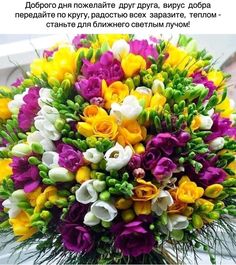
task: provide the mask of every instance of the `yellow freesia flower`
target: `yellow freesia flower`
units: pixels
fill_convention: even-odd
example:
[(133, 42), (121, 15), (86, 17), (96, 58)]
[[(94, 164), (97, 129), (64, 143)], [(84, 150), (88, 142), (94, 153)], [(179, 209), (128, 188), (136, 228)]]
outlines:
[(42, 191), (42, 189), (43, 188), (39, 187), (37, 189), (32, 192), (28, 193), (26, 193), (26, 197), (27, 197), (32, 207), (35, 207), (36, 205), (37, 198), (41, 195)]
[(149, 182), (144, 181), (146, 180), (141, 179), (137, 179), (138, 185), (134, 187), (133, 192), (134, 193), (132, 197), (133, 201), (147, 201), (151, 200), (159, 194), (159, 191), (157, 187), (149, 181)]
[(0, 119), (5, 120), (9, 119), (10, 118), (12, 114), (9, 109), (8, 107), (8, 103), (12, 100), (8, 98), (0, 98)]
[(213, 184), (209, 186), (205, 189), (204, 195), (207, 197), (212, 198), (217, 198), (223, 190), (223, 186), (220, 184)]
[(78, 132), (85, 137), (89, 137), (93, 135), (94, 134), (93, 132), (93, 128), (91, 124), (86, 122), (78, 122), (77, 126), (76, 127)]
[(12, 159), (0, 159), (0, 183), (1, 183), (3, 179), (11, 175), (12, 175), (12, 168), (10, 166), (11, 162), (12, 164)]
[(199, 116), (195, 116), (192, 121), (190, 127), (192, 131), (194, 131), (200, 128), (201, 122), (200, 117)]
[[(126, 41), (130, 40), (129, 39), (129, 35), (127, 34), (98, 34), (98, 43), (101, 45), (106, 42), (107, 43), (108, 43), (111, 48), (113, 44), (113, 43), (118, 40), (123, 39)], [(93, 48), (93, 43), (92, 46)]]
[(95, 118), (100, 115), (101, 116), (108, 116), (107, 112), (102, 108), (97, 106), (98, 105), (90, 105), (86, 107), (83, 112), (83, 118), (86, 122), (91, 123), (93, 122), (94, 118)]
[(156, 108), (161, 109), (159, 108), (163, 109), (161, 108), (165, 105), (166, 101), (166, 97), (158, 93), (156, 93), (152, 96), (150, 104), (151, 109), (152, 108)]
[(150, 200), (148, 201), (135, 201), (134, 204), (134, 211), (136, 215), (147, 215), (151, 214), (151, 202)]
[(204, 192), (204, 189), (200, 187), (197, 186), (195, 182), (190, 181), (190, 180), (187, 176), (183, 176), (179, 182), (179, 186), (177, 190), (177, 198), (181, 201), (185, 203), (193, 203), (198, 199), (203, 196)]
[(227, 96), (223, 102), (215, 106), (216, 111), (220, 112), (220, 116), (224, 118), (230, 118), (230, 116), (234, 111), (235, 110), (231, 107), (231, 103), (229, 98)]
[(135, 90), (131, 90), (130, 95), (131, 95), (135, 96), (138, 100), (143, 101), (144, 101), (144, 107), (147, 108), (150, 106), (150, 102), (152, 97), (152, 93), (151, 90), (145, 87), (141, 87), (141, 88)]
[(129, 89), (127, 85), (119, 81), (117, 81), (108, 86), (107, 85), (105, 80), (103, 80), (102, 83), (102, 87), (103, 97), (105, 101), (105, 106), (103, 106), (107, 109), (110, 109), (112, 103), (121, 103), (125, 97), (129, 95)]
[(118, 126), (114, 117), (110, 116), (98, 116), (94, 121), (92, 125), (93, 128), (93, 132), (94, 136), (105, 138), (108, 138), (112, 140), (116, 138), (118, 131)]
[(38, 231), (37, 228), (31, 226), (30, 217), (26, 212), (22, 211), (14, 218), (11, 218), (9, 221), (12, 226), (13, 230), (15, 236), (19, 237), (18, 241), (23, 241), (29, 238), (33, 235)]
[(212, 81), (215, 85), (217, 87), (218, 87), (223, 84), (223, 82), (224, 78), (223, 73), (222, 71), (212, 70), (207, 74), (207, 76), (208, 80)]
[(132, 77), (136, 74), (141, 70), (146, 69), (146, 63), (145, 59), (141, 56), (139, 55), (135, 55), (131, 53), (130, 53), (122, 59), (121, 65), (126, 77), (126, 78), (131, 77)]

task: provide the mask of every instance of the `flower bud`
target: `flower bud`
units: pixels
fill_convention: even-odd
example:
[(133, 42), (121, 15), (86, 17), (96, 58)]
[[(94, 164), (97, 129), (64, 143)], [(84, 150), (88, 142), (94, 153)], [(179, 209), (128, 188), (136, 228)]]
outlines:
[(13, 156), (21, 157), (29, 155), (32, 151), (31, 147), (27, 144), (20, 143), (22, 144), (18, 144), (13, 147), (11, 151)]
[(74, 175), (66, 169), (62, 167), (56, 167), (58, 168), (53, 168), (49, 170), (48, 175), (51, 180), (55, 182), (69, 182), (74, 180)]
[(104, 191), (99, 194), (99, 198), (103, 201), (109, 201), (109, 200), (111, 196), (109, 192), (108, 191)]
[(163, 82), (157, 79), (155, 80), (154, 81), (152, 86), (152, 90), (153, 94), (158, 93), (162, 93), (164, 89), (164, 85)]
[(143, 178), (145, 175), (145, 170), (142, 168), (137, 168), (133, 170), (133, 176), (136, 178)]
[(209, 186), (205, 189), (204, 195), (207, 197), (212, 198), (217, 198), (219, 196), (223, 189), (223, 186), (220, 184), (213, 184)]
[(56, 119), (56, 120), (54, 125), (56, 129), (60, 132), (64, 127), (65, 123), (65, 120), (60, 118)]
[(90, 179), (91, 175), (91, 171), (90, 168), (86, 166), (83, 166), (79, 168), (76, 174), (76, 182), (77, 182), (81, 184), (86, 181)]
[(224, 138), (222, 137), (218, 137), (216, 138), (210, 142), (209, 143), (209, 148), (213, 151), (215, 151), (223, 149), (225, 142)]
[(84, 217), (84, 221), (83, 223), (88, 226), (94, 226), (100, 223), (100, 219), (97, 218), (92, 212), (88, 212)]
[(42, 161), (43, 165), (47, 166), (47, 168), (51, 169), (57, 167), (59, 167), (58, 160), (59, 162), (59, 154), (56, 152), (50, 151), (46, 151), (48, 152), (44, 152), (42, 157)]
[(101, 223), (104, 228), (110, 228), (112, 224), (112, 222), (110, 222), (102, 221)]
[(192, 217), (192, 221), (193, 225), (196, 229), (200, 229), (202, 228), (204, 224), (202, 218), (201, 219), (200, 215), (196, 214), (193, 214)]
[(140, 215), (144, 214), (145, 215), (149, 215), (151, 212), (151, 201), (135, 201), (134, 204), (134, 210), (136, 214), (136, 215)]
[(42, 145), (39, 143), (32, 143), (31, 146), (33, 152), (37, 154), (43, 154), (44, 150)]
[(94, 136), (89, 136), (91, 137), (87, 137), (86, 140), (87, 145), (91, 148), (94, 148), (95, 147), (97, 142), (97, 138)]
[(192, 207), (188, 206), (182, 211), (181, 211), (183, 215), (188, 217), (192, 215), (194, 209)]
[(171, 236), (174, 240), (181, 241), (182, 240), (184, 236), (184, 232), (181, 230), (173, 230), (173, 232), (172, 230), (170, 234)]
[(103, 153), (102, 153), (96, 150), (98, 149), (94, 148), (89, 148), (91, 149), (87, 149), (86, 152), (83, 153), (84, 158), (88, 161), (92, 163), (98, 164), (96, 163), (98, 163), (102, 160), (103, 156)]
[(207, 216), (209, 219), (213, 220), (217, 220), (221, 217), (220, 216), (219, 212), (215, 211), (213, 211), (209, 213), (208, 212)]
[(132, 209), (129, 209), (122, 211), (121, 215), (122, 219), (126, 222), (130, 222), (135, 218), (135, 214), (133, 210)]
[(200, 123), (200, 129), (203, 130), (210, 130), (213, 124), (213, 119), (212, 121), (211, 117), (202, 115), (199, 115)]
[(48, 221), (52, 218), (52, 214), (48, 211), (47, 210), (43, 210), (40, 214), (40, 216), (43, 220)]
[(116, 199), (115, 203), (115, 207), (120, 210), (125, 210), (130, 208), (131, 207), (133, 203), (132, 199), (131, 199), (120, 198)]
[(26, 199), (26, 195), (23, 189), (19, 189), (15, 191), (14, 191), (11, 196), (12, 198), (18, 201), (22, 201)]
[(205, 199), (199, 198), (201, 199), (197, 199), (195, 203), (198, 208), (199, 206), (199, 210), (205, 213), (211, 212), (213, 209), (214, 208), (214, 204), (211, 202)]
[(106, 182), (104, 181), (100, 181), (102, 180), (95, 179), (93, 182), (93, 186), (96, 191), (99, 192), (105, 191), (104, 190), (106, 187)]
[(143, 144), (141, 143), (137, 143), (139, 144), (135, 144), (133, 147), (136, 154), (140, 154), (145, 152), (145, 148)]

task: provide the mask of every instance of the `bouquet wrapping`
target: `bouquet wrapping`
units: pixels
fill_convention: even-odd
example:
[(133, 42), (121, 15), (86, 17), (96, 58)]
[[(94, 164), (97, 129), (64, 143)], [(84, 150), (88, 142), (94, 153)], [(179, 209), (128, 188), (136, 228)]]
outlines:
[(197, 258), (196, 250), (201, 249), (209, 253), (211, 262), (215, 264), (216, 245), (227, 247), (227, 243), (218, 236), (222, 229), (235, 243), (235, 232), (229, 216), (236, 216), (235, 196), (236, 192), (236, 116), (233, 102), (227, 95), (228, 75), (215, 67), (213, 57), (205, 50), (198, 50), (196, 41), (181, 34), (177, 44), (153, 37), (146, 40), (140, 40), (131, 35), (81, 35), (75, 36), (72, 43), (60, 43), (43, 52), (42, 57), (34, 60), (30, 66), (30, 70), (9, 87), (0, 87), (0, 235), (15, 235), (9, 242), (20, 241), (16, 247), (19, 251), (35, 244), (36, 263), (55, 261), (59, 263), (97, 263), (101, 264), (118, 263), (163, 263), (168, 264), (183, 261), (192, 250)]

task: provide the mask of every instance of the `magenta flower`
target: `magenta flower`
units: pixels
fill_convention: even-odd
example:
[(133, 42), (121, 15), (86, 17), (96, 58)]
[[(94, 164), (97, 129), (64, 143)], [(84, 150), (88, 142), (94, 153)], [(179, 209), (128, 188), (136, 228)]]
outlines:
[(82, 153), (78, 150), (74, 150), (74, 148), (69, 145), (65, 144), (59, 144), (57, 148), (57, 149), (59, 153), (59, 162), (58, 162), (61, 167), (63, 167), (72, 172), (75, 173), (78, 169), (80, 167), (84, 164), (83, 157)]
[(28, 193), (34, 191), (40, 184), (40, 179), (38, 167), (34, 165), (29, 164), (28, 159), (28, 157), (13, 157), (13, 161), (11, 165), (13, 172), (12, 178), (16, 188), (19, 189), (23, 188), (26, 193)]
[(206, 187), (213, 184), (217, 183), (221, 183), (226, 179), (227, 175), (225, 171), (223, 169), (215, 167), (207, 167), (209, 168), (205, 168), (203, 172), (200, 174), (199, 175), (199, 182), (201, 183), (203, 187)]
[(65, 218), (65, 221), (68, 223), (82, 223), (84, 219), (84, 217), (88, 210), (88, 205), (85, 205), (78, 202), (75, 202), (69, 209), (69, 210)]
[(158, 181), (160, 181), (167, 177), (170, 177), (174, 171), (175, 171), (177, 167), (175, 163), (173, 163), (171, 159), (164, 157), (158, 161), (156, 166), (152, 171), (152, 173)]
[(89, 48), (90, 47), (89, 43), (84, 44), (83, 41), (84, 40), (88, 39), (87, 38), (87, 34), (79, 34), (77, 35), (73, 38), (72, 43), (75, 47), (77, 49), (82, 48), (80, 47), (84, 47)]
[(142, 155), (134, 154), (131, 158), (128, 164), (128, 168), (132, 171), (135, 169), (140, 168), (141, 166), (142, 161), (141, 156)]
[(102, 95), (102, 90), (101, 85), (102, 81), (100, 78), (91, 76), (93, 77), (89, 77), (89, 79), (82, 79), (74, 84), (77, 91), (84, 99), (88, 101), (95, 97), (101, 97)]
[(155, 60), (156, 59), (158, 58), (158, 54), (156, 48), (151, 44), (149, 44), (147, 40), (133, 40), (129, 42), (130, 46), (130, 52), (137, 55), (140, 55), (147, 60), (148, 56), (152, 56)]
[(90, 104), (100, 106), (98, 107), (103, 107), (105, 103), (104, 99), (101, 97), (92, 97), (94, 98), (90, 99)]
[(87, 60), (83, 59), (83, 65), (81, 69), (82, 73), (87, 79), (90, 77), (97, 77), (106, 81), (108, 85), (116, 81), (122, 80), (124, 76), (123, 70), (122, 70), (120, 62), (116, 59), (113, 56), (112, 52), (109, 51), (105, 53), (100, 57), (99, 61), (94, 64), (93, 64)]
[(142, 154), (142, 165), (145, 170), (149, 170), (153, 169), (156, 165), (158, 160), (160, 159), (161, 155), (160, 151), (155, 147), (151, 147), (146, 150), (144, 154)]
[(24, 103), (20, 108), (18, 117), (19, 127), (22, 131), (27, 132), (31, 127), (33, 123), (34, 119), (34, 118), (39, 111), (40, 109), (38, 102), (39, 96), (39, 88), (37, 87), (33, 87), (29, 89), (28, 94), (24, 96), (23, 101), (24, 99)]
[(112, 230), (113, 235), (114, 233), (115, 239), (115, 247), (120, 250), (124, 256), (129, 256), (136, 257), (143, 254), (147, 254), (151, 252), (155, 244), (155, 241), (153, 233), (148, 229), (146, 224), (141, 221), (137, 220), (129, 223), (120, 223), (113, 225)]
[(44, 50), (43, 53), (43, 57), (47, 59), (50, 57), (52, 57), (57, 50), (58, 52), (58, 48), (56, 48), (52, 50)]
[(11, 86), (18, 87), (21, 85), (24, 80), (23, 78), (18, 78), (15, 80), (16, 81), (12, 83)]

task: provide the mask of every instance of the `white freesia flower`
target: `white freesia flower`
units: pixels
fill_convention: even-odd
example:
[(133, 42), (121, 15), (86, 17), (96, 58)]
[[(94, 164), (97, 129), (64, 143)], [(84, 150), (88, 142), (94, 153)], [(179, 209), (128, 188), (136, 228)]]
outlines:
[(95, 164), (99, 163), (102, 159), (104, 155), (95, 148), (90, 148), (86, 150), (87, 151), (83, 153), (84, 158), (88, 161), (92, 163), (96, 163)]
[(106, 165), (106, 170), (109, 171), (114, 170), (118, 170), (127, 165), (132, 156), (132, 150), (130, 146), (127, 146), (124, 148), (118, 143), (117, 142), (115, 146), (111, 148), (106, 152), (104, 157), (107, 162)]
[(94, 226), (100, 223), (100, 219), (95, 216), (92, 212), (87, 212), (87, 213), (84, 217), (84, 221), (83, 223), (88, 226)]
[(84, 182), (83, 182), (81, 186), (80, 186), (78, 190), (76, 190), (76, 200), (81, 203), (83, 204), (87, 204), (96, 201), (98, 197), (98, 193), (97, 192), (94, 188), (93, 185), (93, 181), (95, 180), (88, 180)]
[(18, 190), (14, 191), (10, 197), (6, 200), (2, 202), (2, 204), (4, 207), (4, 208), (8, 209), (8, 212), (9, 218), (15, 218), (21, 211), (22, 210), (18, 207), (18, 203), (26, 199), (25, 193), (22, 188)]
[(209, 143), (209, 148), (214, 151), (216, 151), (222, 149), (223, 149), (225, 142), (224, 138), (222, 137), (218, 137), (216, 138)]
[(46, 105), (50, 104), (53, 100), (52, 96), (51, 95), (51, 91), (53, 90), (46, 88), (41, 88), (39, 92), (39, 96), (40, 96), (38, 100), (38, 103), (41, 108)]
[(236, 113), (234, 113), (230, 115), (230, 119), (232, 123), (233, 127), (234, 126), (236, 125)]
[(169, 192), (167, 191), (161, 190), (158, 196), (152, 200), (152, 211), (156, 213), (159, 216), (161, 216), (163, 212), (167, 210), (168, 206), (171, 206), (173, 203), (173, 199)]
[(58, 160), (59, 162), (59, 154), (56, 152), (51, 151), (47, 151), (43, 153), (42, 159), (42, 163), (48, 167), (50, 169), (57, 167), (59, 167)]
[(40, 115), (40, 116), (35, 117), (35, 120), (34, 124), (36, 128), (40, 133), (43, 137), (49, 139), (53, 141), (56, 141), (60, 139), (60, 134), (56, 129), (53, 123), (52, 123), (43, 116)]
[(200, 121), (200, 129), (203, 130), (210, 130), (213, 124), (213, 121), (211, 117), (209, 116), (199, 115)]
[[(214, 113), (215, 112), (213, 107), (212, 109), (211, 107), (211, 109), (207, 111), (207, 115), (211, 117)], [(206, 107), (209, 101), (210, 100), (206, 100), (203, 102), (203, 106)], [(202, 85), (204, 88), (206, 87)], [(200, 85), (199, 83), (198, 87)]]
[(41, 108), (40, 115), (41, 115), (46, 119), (52, 123), (54, 124), (57, 119), (60, 118), (60, 115), (57, 109), (53, 107), (46, 105), (45, 105)]
[(57, 168), (53, 168), (49, 170), (48, 174), (49, 178), (55, 182), (69, 182), (74, 180), (74, 175), (69, 171), (65, 168), (61, 167), (55, 167)]
[(159, 93), (163, 91), (165, 87), (163, 82), (157, 79), (153, 81), (152, 90), (153, 94), (157, 93), (157, 92)]
[(94, 202), (91, 207), (91, 212), (99, 219), (103, 221), (109, 222), (113, 220), (117, 215), (117, 209), (110, 203), (103, 201), (99, 200), (95, 202)]
[(20, 143), (20, 144), (15, 145), (12, 149), (12, 153), (14, 156), (21, 157), (29, 155), (32, 151), (32, 150), (29, 144)]
[(34, 131), (36, 132), (30, 133), (27, 137), (27, 143), (30, 145), (34, 144), (32, 143), (37, 143), (41, 144), (44, 150), (47, 151), (52, 151), (56, 150), (55, 146), (51, 140), (44, 137), (39, 131)]
[(187, 228), (189, 224), (189, 222), (186, 216), (175, 214), (173, 215), (169, 215), (168, 218), (168, 222), (167, 227), (170, 232), (174, 230), (181, 230)]
[(123, 39), (121, 40), (115, 41), (113, 44), (112, 49), (111, 49), (113, 54), (115, 58), (121, 61), (122, 59), (123, 58), (129, 53), (130, 47), (128, 43), (124, 40)]
[(122, 104), (114, 103), (111, 106), (111, 110), (110, 114), (116, 117), (118, 121), (122, 121), (123, 119), (127, 119), (131, 120), (132, 119), (136, 119), (142, 111), (142, 107), (140, 105), (138, 100), (135, 96), (131, 95), (129, 96), (128, 96), (124, 99)]
[(13, 100), (8, 103), (8, 107), (10, 111), (14, 114), (17, 114), (19, 111), (20, 107), (24, 104), (24, 99), (23, 101), (24, 96), (28, 94), (28, 92), (29, 88), (28, 88), (21, 94), (19, 94), (15, 95)]
[(101, 180), (95, 179), (93, 182), (93, 186), (96, 191), (98, 192), (102, 192), (106, 187), (106, 182)]

